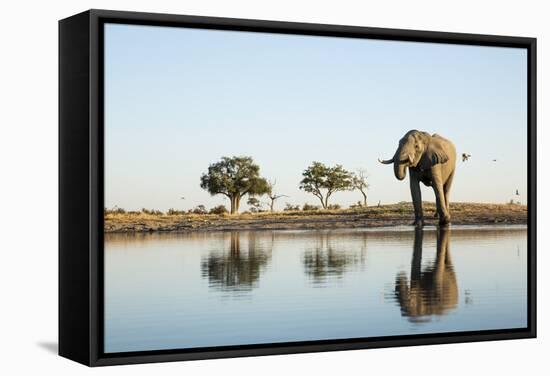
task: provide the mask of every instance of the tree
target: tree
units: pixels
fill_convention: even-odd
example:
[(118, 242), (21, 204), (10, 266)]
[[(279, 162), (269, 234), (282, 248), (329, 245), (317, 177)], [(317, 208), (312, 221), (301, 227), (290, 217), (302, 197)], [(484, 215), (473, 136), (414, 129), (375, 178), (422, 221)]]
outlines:
[(229, 198), (231, 205), (230, 213), (234, 214), (238, 212), (241, 198), (246, 195), (261, 195), (267, 193), (269, 189), (267, 181), (260, 176), (260, 169), (258, 165), (254, 163), (253, 158), (243, 156), (239, 157), (236, 156), (232, 157), (222, 157), (221, 161), (215, 163), (210, 165), (207, 172), (202, 175), (200, 186), (212, 195), (222, 194)]
[(268, 183), (269, 190), (267, 193), (267, 195), (270, 200), (269, 204), (271, 213), (272, 212), (274, 212), (274, 205), (276, 200), (283, 197), (288, 197), (287, 195), (277, 194), (276, 195), (275, 190), (276, 180), (271, 181), (271, 179)]
[(260, 212), (262, 210), (261, 205), (262, 205), (260, 201), (256, 197), (250, 196), (247, 202), (247, 203), (250, 207), (250, 211), (254, 213)]
[(366, 192), (369, 187), (367, 180), (368, 175), (366, 170), (364, 169), (360, 169), (355, 173), (353, 175), (352, 180), (352, 184), (353, 188), (357, 190), (362, 194), (363, 198), (363, 206), (366, 207), (367, 205), (367, 192)]
[(320, 201), (323, 208), (327, 209), (329, 205), (328, 202), (332, 194), (338, 191), (343, 191), (353, 189), (352, 180), (352, 174), (346, 170), (340, 165), (336, 165), (332, 167), (327, 166), (319, 162), (314, 162), (302, 173), (303, 177), (299, 188), (316, 196)]

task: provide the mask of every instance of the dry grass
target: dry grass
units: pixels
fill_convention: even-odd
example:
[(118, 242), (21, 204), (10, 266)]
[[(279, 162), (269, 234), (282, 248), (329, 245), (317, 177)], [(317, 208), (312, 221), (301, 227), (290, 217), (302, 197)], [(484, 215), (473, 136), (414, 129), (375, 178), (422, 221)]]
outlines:
[[(297, 229), (388, 226), (409, 224), (414, 216), (412, 203), (399, 203), (395, 204), (349, 209), (305, 211), (286, 211), (271, 213), (267, 212), (257, 213), (245, 213), (237, 215), (221, 214), (203, 214), (183, 213), (171, 214), (146, 212), (105, 212), (105, 232), (139, 232), (162, 231), (228, 230), (245, 229)], [(525, 205), (508, 204), (457, 203), (451, 203), (452, 224), (527, 224), (527, 209)], [(436, 224), (435, 203), (425, 202), (423, 206), (427, 224)]]

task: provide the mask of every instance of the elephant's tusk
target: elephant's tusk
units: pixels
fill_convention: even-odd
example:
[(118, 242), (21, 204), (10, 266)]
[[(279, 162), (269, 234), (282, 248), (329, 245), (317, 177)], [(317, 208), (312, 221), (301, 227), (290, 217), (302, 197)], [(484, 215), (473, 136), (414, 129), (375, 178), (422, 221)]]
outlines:
[(383, 164), (390, 164), (394, 162), (393, 158), (388, 160), (382, 160), (379, 158), (378, 157), (378, 161)]

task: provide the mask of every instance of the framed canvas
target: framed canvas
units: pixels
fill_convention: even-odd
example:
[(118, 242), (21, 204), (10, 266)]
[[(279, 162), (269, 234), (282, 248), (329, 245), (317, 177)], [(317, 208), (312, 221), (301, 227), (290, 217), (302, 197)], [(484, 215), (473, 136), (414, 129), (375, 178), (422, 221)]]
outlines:
[(532, 38), (95, 10), (91, 10), (59, 21), (59, 355), (90, 366), (524, 338), (536, 337), (536, 40)]

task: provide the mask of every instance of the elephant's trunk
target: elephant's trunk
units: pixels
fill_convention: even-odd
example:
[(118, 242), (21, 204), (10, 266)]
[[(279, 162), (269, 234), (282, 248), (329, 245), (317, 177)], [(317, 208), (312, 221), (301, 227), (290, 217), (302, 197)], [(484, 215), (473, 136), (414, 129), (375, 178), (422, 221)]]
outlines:
[(406, 174), (406, 170), (407, 164), (405, 163), (406, 161), (401, 160), (399, 153), (399, 149), (395, 154), (393, 158), (386, 160), (384, 160), (378, 159), (379, 162), (383, 164), (392, 164), (393, 162), (394, 168), (394, 172), (395, 176), (398, 180), (402, 180), (405, 178)]
[(411, 157), (406, 153), (407, 152), (398, 147), (393, 158), (394, 170), (394, 174), (397, 179), (401, 181), (406, 177), (406, 169), (409, 164)]
[(401, 181), (402, 180), (406, 177), (406, 167), (407, 167), (406, 163), (401, 162), (399, 159), (395, 159), (394, 162), (394, 173), (396, 178)]

